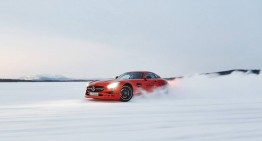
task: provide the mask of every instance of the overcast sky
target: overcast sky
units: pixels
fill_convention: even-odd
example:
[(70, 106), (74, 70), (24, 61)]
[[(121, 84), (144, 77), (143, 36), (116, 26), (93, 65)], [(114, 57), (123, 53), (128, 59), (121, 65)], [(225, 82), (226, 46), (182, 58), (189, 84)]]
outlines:
[(155, 72), (164, 77), (175, 76), (205, 72), (210, 72), (238, 68), (250, 69), (257, 68), (262, 68), (262, 0), (256, 0), (42, 0), (0, 0), (0, 77), (13, 78), (41, 74), (56, 74), (79, 78), (102, 77), (112, 77), (126, 71), (139, 70), (149, 70)]

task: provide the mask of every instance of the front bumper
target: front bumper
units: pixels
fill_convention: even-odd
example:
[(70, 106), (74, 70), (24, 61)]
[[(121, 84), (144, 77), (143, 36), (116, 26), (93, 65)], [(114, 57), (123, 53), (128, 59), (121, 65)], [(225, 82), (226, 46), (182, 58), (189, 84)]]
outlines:
[(90, 91), (86, 90), (85, 97), (86, 98), (100, 99), (111, 100), (120, 100), (120, 94), (115, 91), (106, 91), (98, 92), (98, 96), (90, 95)]

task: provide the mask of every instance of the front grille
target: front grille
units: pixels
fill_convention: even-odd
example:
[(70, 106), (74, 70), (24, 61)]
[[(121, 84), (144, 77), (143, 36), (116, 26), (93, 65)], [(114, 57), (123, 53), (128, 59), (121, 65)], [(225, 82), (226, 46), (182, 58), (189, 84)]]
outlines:
[(88, 86), (87, 89), (89, 92), (100, 92), (104, 90), (104, 87), (102, 86)]

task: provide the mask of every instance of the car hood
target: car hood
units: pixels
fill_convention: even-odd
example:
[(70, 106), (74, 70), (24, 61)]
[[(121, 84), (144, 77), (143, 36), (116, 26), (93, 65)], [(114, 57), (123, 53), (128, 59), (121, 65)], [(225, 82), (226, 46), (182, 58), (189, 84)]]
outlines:
[(114, 79), (112, 80), (106, 80), (94, 81), (89, 84), (91, 85), (95, 85), (104, 86), (114, 82), (118, 82), (118, 80)]

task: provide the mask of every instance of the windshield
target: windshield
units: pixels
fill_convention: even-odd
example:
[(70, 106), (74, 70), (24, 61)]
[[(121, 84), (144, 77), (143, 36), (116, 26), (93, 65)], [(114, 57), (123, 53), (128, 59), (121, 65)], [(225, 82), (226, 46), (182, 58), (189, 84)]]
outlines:
[(141, 72), (127, 72), (129, 73), (125, 73), (119, 76), (118, 79), (142, 79), (142, 77), (143, 73)]

